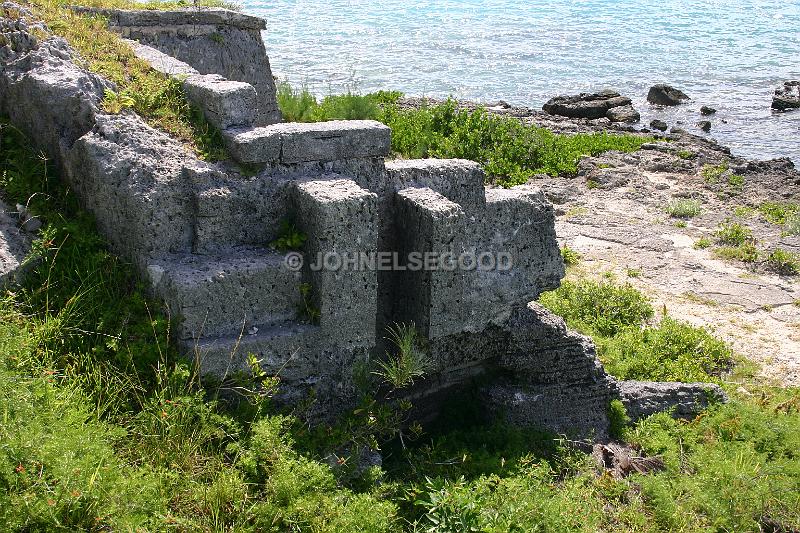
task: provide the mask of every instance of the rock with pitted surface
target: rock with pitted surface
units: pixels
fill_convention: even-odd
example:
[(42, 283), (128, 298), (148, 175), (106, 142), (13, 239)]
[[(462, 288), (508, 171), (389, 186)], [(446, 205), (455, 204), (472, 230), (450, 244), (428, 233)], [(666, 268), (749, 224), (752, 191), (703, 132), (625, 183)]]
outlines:
[(25, 259), (31, 247), (31, 240), (29, 235), (19, 228), (13, 216), (13, 212), (0, 200), (0, 287), (19, 280), (24, 270)]
[(656, 84), (650, 88), (647, 97), (648, 102), (655, 105), (668, 106), (673, 106), (678, 105), (690, 99), (689, 96), (680, 90), (665, 84)]
[(780, 87), (776, 89), (773, 98), (771, 108), (781, 111), (787, 111), (793, 109), (800, 108), (800, 81), (787, 81)]
[[(635, 122), (638, 118), (638, 114), (631, 106), (631, 100), (613, 91), (604, 91), (597, 93), (583, 93), (571, 96), (556, 96), (543, 105), (543, 110), (549, 114), (573, 118), (596, 119), (607, 118), (614, 122)], [(624, 111), (611, 111), (617, 108), (624, 108)], [(636, 120), (630, 120), (635, 116)]]
[(707, 133), (711, 131), (712, 125), (710, 121), (704, 120), (706, 121), (701, 121), (697, 123), (697, 127), (698, 127), (703, 131)]
[(613, 122), (617, 122), (634, 123), (640, 121), (640, 113), (631, 105), (627, 105), (625, 106), (620, 106), (611, 108), (606, 112), (606, 117)]
[(704, 116), (715, 114), (717, 111), (716, 109), (708, 106), (702, 106), (700, 110), (701, 114)]
[(650, 122), (650, 127), (657, 130), (662, 131), (666, 131), (668, 127), (667, 123), (663, 121), (658, 119), (655, 119)]

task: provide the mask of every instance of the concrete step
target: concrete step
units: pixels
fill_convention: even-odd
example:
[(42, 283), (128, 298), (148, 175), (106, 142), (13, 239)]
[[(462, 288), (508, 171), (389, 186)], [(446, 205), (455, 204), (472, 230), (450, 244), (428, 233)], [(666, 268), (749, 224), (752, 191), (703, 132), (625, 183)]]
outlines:
[(230, 128), (222, 132), (229, 152), (233, 158), (241, 163), (252, 164), (282, 163), (289, 164), (317, 161), (333, 161), (387, 156), (390, 148), (390, 128), (376, 121), (366, 120), (334, 121), (314, 123), (284, 123), (261, 127)]
[(258, 327), (256, 332), (215, 337), (205, 337), (198, 341), (183, 341), (185, 350), (196, 355), (202, 373), (220, 376), (229, 375), (237, 371), (247, 371), (248, 354), (253, 354), (261, 363), (262, 369), (270, 375), (278, 375), (283, 379), (294, 380), (305, 379), (318, 370), (319, 362), (313, 358), (319, 353), (317, 345), (320, 341), (320, 327), (296, 322), (288, 322), (284, 324)]
[(300, 292), (300, 273), (291, 270), (284, 265), (284, 255), (270, 249), (251, 247), (235, 247), (214, 255), (184, 255), (153, 262), (147, 267), (159, 295), (165, 299), (173, 316), (179, 318), (178, 338), (189, 339), (246, 333), (255, 325), (266, 326), (284, 323), (296, 319), (302, 300)]

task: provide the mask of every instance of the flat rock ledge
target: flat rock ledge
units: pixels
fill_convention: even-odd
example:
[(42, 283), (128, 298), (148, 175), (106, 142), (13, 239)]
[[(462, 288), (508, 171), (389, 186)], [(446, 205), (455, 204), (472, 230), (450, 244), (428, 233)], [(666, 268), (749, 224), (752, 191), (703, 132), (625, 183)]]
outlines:
[(571, 118), (592, 119), (607, 118), (613, 122), (625, 122), (630, 123), (637, 122), (640, 118), (639, 113), (632, 107), (630, 98), (625, 97), (614, 91), (604, 91), (597, 93), (583, 93), (571, 96), (557, 96), (551, 99), (543, 105), (543, 110), (552, 115), (557, 115)]
[(776, 88), (773, 98), (771, 107), (776, 110), (781, 111), (785, 111), (800, 108), (800, 81), (785, 81), (783, 86)]

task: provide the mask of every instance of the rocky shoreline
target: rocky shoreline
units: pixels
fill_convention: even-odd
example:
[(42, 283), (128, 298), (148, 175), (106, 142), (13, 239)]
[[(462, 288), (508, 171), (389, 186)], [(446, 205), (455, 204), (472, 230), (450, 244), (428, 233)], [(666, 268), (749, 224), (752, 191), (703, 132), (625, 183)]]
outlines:
[[(787, 233), (783, 227), (767, 220), (763, 213), (765, 205), (796, 205), (800, 200), (800, 173), (788, 158), (757, 162), (733, 155), (730, 149), (709, 138), (674, 127), (668, 133), (612, 121), (605, 117), (593, 119), (564, 117), (521, 106), (511, 106), (503, 102), (487, 106), (469, 102), (457, 102), (458, 108), (472, 110), (484, 106), (489, 113), (513, 118), (560, 134), (606, 132), (653, 136), (658, 140), (633, 153), (610, 152), (581, 159), (576, 177), (536, 176), (531, 182), (541, 187), (556, 209), (556, 230), (560, 243), (582, 254), (582, 260), (570, 275), (576, 277), (598, 277), (610, 272), (650, 295), (657, 307), (672, 316), (710, 329), (733, 346), (736, 351), (759, 365), (758, 375), (766, 381), (786, 386), (800, 386), (800, 284), (797, 276), (779, 272), (767, 259), (777, 250), (800, 255), (800, 235)], [(698, 248), (697, 242), (713, 241), (721, 224), (736, 223), (750, 230), (760, 258), (749, 262), (721, 259), (713, 246)], [(700, 212), (690, 218), (672, 217), (666, 210), (670, 204), (683, 200), (696, 201)], [(442, 102), (423, 98), (403, 98), (398, 104), (405, 109)]]

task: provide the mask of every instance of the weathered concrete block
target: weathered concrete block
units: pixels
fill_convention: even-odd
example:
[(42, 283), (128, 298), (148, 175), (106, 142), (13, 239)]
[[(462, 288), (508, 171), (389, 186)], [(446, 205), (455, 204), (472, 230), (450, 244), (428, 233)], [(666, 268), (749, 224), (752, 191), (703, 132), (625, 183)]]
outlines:
[(169, 76), (187, 76), (199, 75), (198, 71), (189, 65), (154, 48), (129, 39), (122, 39), (130, 45), (135, 55), (139, 58), (145, 61), (155, 70)]
[(119, 32), (122, 36), (152, 47), (191, 66), (202, 74), (218, 74), (229, 80), (250, 83), (255, 89), (259, 98), (255, 125), (275, 124), (281, 122), (281, 114), (277, 104), (275, 84), (260, 32), (266, 27), (263, 19), (228, 10), (216, 8), (193, 8), (169, 10), (124, 10), (85, 8), (74, 8), (79, 12), (100, 14), (108, 19), (111, 29)]
[(95, 128), (75, 142), (65, 164), (66, 178), (86, 208), (95, 215), (98, 228), (119, 254), (138, 265), (143, 271), (150, 258), (172, 253), (189, 253), (192, 245), (194, 214), (191, 183), (186, 174), (186, 168), (205, 166), (176, 141), (146, 125), (137, 115), (98, 115)]
[(189, 100), (200, 108), (209, 122), (221, 130), (234, 126), (248, 126), (253, 124), (256, 119), (258, 102), (258, 98), (255, 90), (252, 85), (242, 82), (230, 81), (218, 75), (195, 75), (187, 78), (183, 84)]
[(222, 133), (228, 153), (232, 158), (241, 163), (248, 164), (259, 164), (276, 162), (280, 160), (282, 142), (280, 135), (271, 131), (269, 127), (242, 127), (226, 129)]
[(485, 175), (479, 164), (472, 161), (456, 159), (399, 159), (386, 162), (386, 168), (390, 180), (396, 190), (412, 187), (427, 187), (441, 194), (450, 200), (461, 205), (466, 209), (473, 206), (482, 206), (485, 202), (485, 191), (484, 187)]
[(236, 245), (265, 245), (277, 238), (281, 222), (288, 217), (291, 182), (287, 178), (279, 176), (252, 176), (230, 175), (217, 170), (205, 169), (187, 169), (194, 186), (195, 216), (193, 247), (195, 253), (215, 253)]
[[(330, 335), (336, 345), (374, 345), (377, 308), (377, 273), (375, 269), (361, 267), (360, 259), (377, 251), (377, 195), (361, 188), (353, 181), (330, 176), (329, 179), (312, 179), (297, 182), (293, 197), (295, 223), (308, 237), (304, 248), (309, 277), (320, 312), (319, 322), (324, 332)], [(324, 262), (326, 253), (331, 258), (329, 263)], [(321, 267), (315, 270), (314, 263)]]
[(364, 120), (358, 121), (334, 121), (315, 123), (288, 123), (272, 126), (273, 131), (279, 132), (282, 138), (282, 147), (281, 162), (288, 164), (309, 161), (327, 161), (384, 156), (389, 155), (391, 129), (378, 121)]
[(537, 188), (528, 186), (520, 186), (509, 189), (492, 188), (486, 190), (486, 210), (476, 212), (470, 226), (470, 234), (475, 236), (473, 240), (474, 253), (496, 258), (498, 269), (476, 269), (469, 285), (465, 290), (461, 304), (468, 312), (465, 324), (466, 331), (479, 331), (489, 323), (501, 324), (507, 319), (512, 308), (538, 298), (542, 292), (557, 288), (564, 273), (564, 267), (557, 241), (554, 226), (554, 212), (552, 206)]
[(637, 421), (658, 412), (671, 411), (674, 416), (680, 418), (691, 418), (706, 408), (713, 402), (727, 402), (727, 396), (718, 385), (709, 383), (650, 382), (642, 381), (618, 381), (617, 385), (619, 397), (625, 406), (628, 415), (632, 421)]
[(105, 89), (112, 87), (108, 82), (79, 68), (71, 60), (71, 51), (63, 39), (53, 38), (37, 44), (29, 53), (20, 54), (0, 65), (0, 111), (7, 116), (30, 137), (35, 140), (58, 165), (62, 162), (64, 152), (81, 136), (92, 128), (95, 115), (100, 112), (100, 105)]
[(234, 247), (221, 254), (206, 256), (192, 254), (155, 260), (147, 266), (151, 282), (157, 292), (167, 303), (173, 316), (182, 318), (178, 335), (184, 339), (199, 339), (204, 336), (217, 337), (238, 331), (244, 335), (255, 330), (288, 322), (296, 319), (302, 300), (300, 292), (300, 273), (289, 269), (284, 264), (284, 256), (269, 249)]
[[(398, 240), (398, 253), (401, 270), (396, 273), (396, 316), (398, 322), (413, 323), (429, 340), (463, 331), (461, 302), (463, 298), (465, 273), (458, 265), (458, 258), (464, 247), (466, 217), (462, 207), (429, 188), (408, 188), (397, 192), (395, 211), (396, 226), (405, 230)], [(422, 262), (414, 267), (412, 253)], [(431, 257), (430, 264), (425, 260)]]
[(228, 149), (234, 159), (242, 163), (280, 163), (290, 165), (311, 162), (328, 162), (340, 160), (371, 158), (388, 155), (390, 147), (390, 129), (381, 123), (374, 121), (331, 121), (316, 123), (289, 123), (253, 128), (232, 128), (223, 132)]

